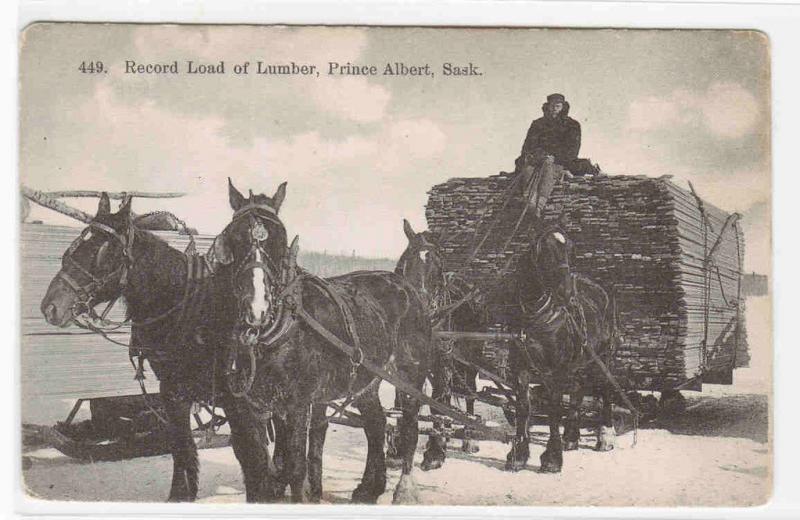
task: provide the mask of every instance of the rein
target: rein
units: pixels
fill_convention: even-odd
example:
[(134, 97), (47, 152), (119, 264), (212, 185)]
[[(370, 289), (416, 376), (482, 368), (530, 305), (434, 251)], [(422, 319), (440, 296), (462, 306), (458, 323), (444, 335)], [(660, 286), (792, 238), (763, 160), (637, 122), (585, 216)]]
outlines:
[[(201, 273), (205, 270), (203, 266), (194, 268), (195, 255), (186, 254), (187, 264), (187, 279), (183, 298), (178, 303), (159, 315), (133, 322), (128, 318), (121, 322), (108, 320), (107, 315), (118, 300), (127, 286), (128, 275), (135, 262), (133, 248), (137, 229), (133, 220), (129, 220), (127, 233), (123, 235), (107, 225), (92, 221), (73, 242), (63, 256), (63, 261), (73, 267), (90, 280), (87, 284), (80, 284), (62, 268), (55, 277), (63, 280), (78, 299), (73, 306), (71, 320), (76, 326), (94, 332), (113, 344), (127, 348), (129, 352), (129, 359), (135, 371), (134, 379), (138, 381), (146, 405), (158, 420), (165, 424), (169, 423), (148, 400), (149, 395), (144, 384), (144, 361), (147, 352), (155, 349), (139, 346), (132, 350), (133, 345), (120, 342), (110, 337), (109, 332), (116, 330), (129, 323), (136, 326), (147, 326), (160, 322), (185, 307), (186, 303), (199, 292), (200, 287), (190, 290), (193, 272)], [(107, 275), (98, 277), (74, 259), (73, 255), (91, 229), (97, 229), (109, 235), (123, 247), (123, 264)], [(100, 315), (95, 312), (92, 302), (98, 292), (117, 277), (119, 293), (111, 299)], [(195, 251), (195, 242), (184, 221), (175, 218), (180, 222), (190, 238), (189, 250)], [(155, 212), (140, 216), (137, 220), (153, 214), (166, 212)], [(99, 321), (101, 326), (96, 325), (93, 321)], [(138, 356), (138, 364), (133, 360)]]
[[(128, 318), (121, 322), (108, 320), (107, 315), (121, 296), (127, 284), (128, 274), (134, 263), (133, 249), (136, 231), (135, 220), (129, 220), (128, 232), (124, 236), (111, 227), (93, 220), (72, 243), (63, 256), (63, 260), (91, 281), (83, 286), (61, 268), (55, 277), (63, 280), (78, 298), (72, 309), (73, 317), (72, 321), (80, 327), (98, 333), (113, 343), (119, 343), (110, 339), (103, 333), (115, 330), (129, 323), (141, 326), (147, 326), (161, 321), (183, 307), (192, 296), (188, 289), (192, 270), (191, 256), (187, 256), (189, 268), (187, 272), (187, 288), (181, 301), (160, 315), (134, 322)], [(98, 277), (72, 258), (73, 255), (86, 235), (94, 228), (111, 236), (122, 246), (124, 258), (122, 265), (107, 275)], [(96, 293), (118, 276), (119, 294), (112, 298), (99, 316), (91, 303)], [(167, 212), (157, 211), (138, 216), (137, 220), (156, 214), (168, 214), (180, 222), (190, 239), (189, 250), (195, 250), (194, 239), (184, 221)], [(86, 316), (93, 321), (102, 323), (100, 327), (90, 322), (81, 322), (79, 318)]]

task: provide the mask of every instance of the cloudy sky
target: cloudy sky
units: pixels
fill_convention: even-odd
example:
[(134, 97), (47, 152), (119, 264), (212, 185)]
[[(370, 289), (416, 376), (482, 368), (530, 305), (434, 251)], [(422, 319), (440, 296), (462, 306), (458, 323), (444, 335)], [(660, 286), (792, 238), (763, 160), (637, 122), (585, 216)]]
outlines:
[[(21, 138), (20, 167), (22, 183), (39, 190), (79, 189), (181, 191), (189, 195), (172, 201), (135, 201), (135, 212), (167, 207), (204, 233), (216, 233), (230, 220), (225, 179), (230, 176), (240, 189), (271, 193), (281, 181), (288, 180), (288, 195), (282, 213), (290, 233), (300, 234), (304, 249), (397, 257), (406, 245), (401, 225), (404, 216), (422, 230), (427, 188), (455, 176), (486, 176), (511, 169), (531, 119), (541, 116), (541, 103), (551, 91), (565, 94), (583, 128), (582, 156), (590, 158), (610, 174), (671, 175), (683, 186), (690, 179), (703, 198), (722, 208), (743, 213), (747, 244), (746, 268), (768, 273), (770, 258), (769, 50), (766, 38), (755, 32), (492, 29), (283, 28), (277, 27), (87, 25), (32, 25), (22, 36), (20, 67)], [(325, 75), (328, 61), (383, 67), (387, 62), (430, 64), (434, 78), (348, 77)], [(226, 64), (226, 75), (125, 75), (125, 60), (147, 63), (178, 61), (183, 72), (186, 61)], [(318, 65), (320, 77), (255, 75), (253, 68), (258, 60), (268, 63), (296, 62)], [(441, 64), (476, 64), (483, 76), (444, 77)], [(77, 70), (83, 60), (102, 60), (109, 73), (84, 75)], [(52, 212), (37, 208), (31, 217), (59, 223), (69, 222)], [(249, 75), (232, 74), (233, 64), (251, 61)], [(91, 200), (75, 203), (91, 210)]]

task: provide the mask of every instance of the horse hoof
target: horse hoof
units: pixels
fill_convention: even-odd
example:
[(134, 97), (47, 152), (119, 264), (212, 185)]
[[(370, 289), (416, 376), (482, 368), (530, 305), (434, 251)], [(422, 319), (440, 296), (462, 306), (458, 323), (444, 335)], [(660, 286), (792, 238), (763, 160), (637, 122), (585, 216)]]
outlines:
[(526, 462), (522, 461), (507, 461), (505, 470), (512, 472), (517, 472), (523, 470), (526, 466)]
[(167, 499), (167, 502), (174, 503), (189, 502), (193, 502), (194, 498), (187, 496), (174, 495), (170, 495)]
[(516, 472), (525, 469), (527, 463), (527, 459), (519, 460), (511, 459), (507, 459), (505, 467), (506, 471)]
[(438, 469), (442, 467), (444, 462), (443, 460), (437, 458), (437, 459), (428, 460), (424, 460), (420, 466), (423, 471), (429, 471)]
[(411, 505), (418, 504), (420, 501), (419, 492), (413, 478), (410, 474), (403, 474), (393, 494), (393, 504), (400, 504)]
[(562, 468), (563, 462), (561, 455), (561, 451), (555, 452), (546, 451), (540, 456), (540, 472), (545, 473), (560, 473)]
[(545, 463), (542, 463), (539, 471), (542, 473), (560, 473), (562, 468), (561, 465), (553, 462), (549, 462)]
[(615, 445), (616, 436), (615, 436), (613, 428), (609, 427), (602, 427), (598, 432), (597, 438), (597, 442), (595, 446), (595, 450), (603, 452), (606, 451), (610, 451), (614, 449)]
[(466, 453), (473, 454), (480, 452), (480, 446), (476, 443), (469, 441), (464, 441), (461, 448), (461, 451)]
[(566, 451), (571, 451), (578, 450), (579, 446), (578, 441), (565, 441), (563, 445), (563, 450)]
[(359, 485), (354, 491), (350, 500), (354, 503), (369, 504), (373, 504), (377, 503), (377, 499), (378, 497), (365, 488)]

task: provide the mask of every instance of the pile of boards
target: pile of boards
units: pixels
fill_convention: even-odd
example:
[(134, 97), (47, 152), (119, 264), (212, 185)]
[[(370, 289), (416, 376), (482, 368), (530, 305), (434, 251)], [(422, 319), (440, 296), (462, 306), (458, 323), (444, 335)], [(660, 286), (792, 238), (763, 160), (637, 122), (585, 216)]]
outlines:
[(744, 322), (744, 302), (741, 290), (743, 239), (737, 215), (723, 212), (667, 179), (636, 176), (615, 176), (564, 179), (554, 188), (540, 217), (531, 209), (518, 176), (511, 173), (482, 178), (455, 178), (431, 188), (426, 213), (429, 229), (439, 236), (447, 270), (458, 272), (487, 291), (497, 288), (529, 253), (530, 244), (537, 231), (555, 222), (562, 213), (566, 215), (567, 231), (574, 244), (573, 270), (600, 283), (616, 300), (623, 343), (615, 355), (613, 370), (630, 388), (660, 390), (680, 387), (695, 388), (702, 382), (730, 383), (733, 368), (747, 366), (749, 359)]

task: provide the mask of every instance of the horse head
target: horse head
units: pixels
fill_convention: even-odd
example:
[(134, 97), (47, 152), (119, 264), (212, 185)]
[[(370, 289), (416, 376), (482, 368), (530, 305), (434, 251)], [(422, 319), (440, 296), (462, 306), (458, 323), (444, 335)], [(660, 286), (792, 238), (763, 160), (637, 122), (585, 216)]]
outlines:
[(414, 285), (429, 305), (436, 304), (435, 300), (445, 287), (445, 281), (442, 257), (439, 244), (434, 235), (429, 231), (416, 233), (408, 221), (404, 219), (404, 231), (408, 240), (408, 246), (400, 258), (394, 272), (401, 275)]
[(571, 268), (570, 262), (572, 253), (572, 243), (562, 225), (556, 225), (544, 229), (535, 237), (531, 250), (531, 267), (530, 274), (538, 278), (538, 282), (545, 290), (567, 297), (572, 295)]
[(285, 197), (286, 182), (282, 183), (272, 197), (250, 191), (248, 197), (244, 197), (234, 186), (229, 178), (229, 201), (234, 213), (232, 220), (214, 242), (211, 249), (214, 260), (221, 264), (231, 266), (233, 291), (236, 303), (238, 319), (234, 335), (246, 330), (256, 334), (271, 327), (278, 317), (279, 297), (287, 282), (287, 274), (295, 268), (297, 249), (297, 239), (287, 249), (287, 233), (278, 213)]
[(134, 230), (131, 218), (131, 199), (127, 198), (116, 213), (111, 213), (109, 197), (103, 192), (94, 218), (63, 254), (61, 268), (51, 282), (40, 306), (41, 311), (49, 324), (64, 327), (68, 326), (74, 318), (91, 312), (96, 305), (113, 300), (119, 297), (125, 285), (128, 271), (133, 260), (132, 253)]

